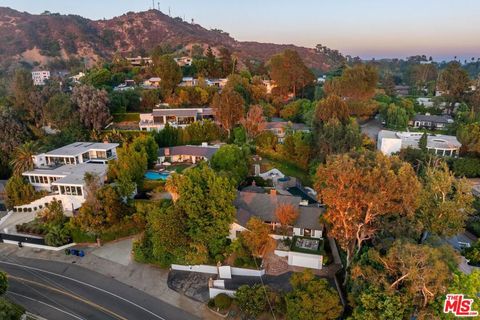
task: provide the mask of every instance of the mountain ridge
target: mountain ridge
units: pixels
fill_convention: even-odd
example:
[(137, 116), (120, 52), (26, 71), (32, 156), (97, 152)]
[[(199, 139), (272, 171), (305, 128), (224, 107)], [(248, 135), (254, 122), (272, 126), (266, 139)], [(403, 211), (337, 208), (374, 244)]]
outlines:
[(151, 10), (139, 12), (128, 12), (122, 15), (110, 19), (98, 20), (92, 20), (76, 15), (44, 14), (37, 15), (19, 11), (6, 7), (0, 7), (0, 60), (8, 60), (25, 61), (31, 63), (45, 64), (54, 58), (87, 57), (93, 63), (110, 58), (116, 53), (128, 56), (151, 50), (159, 44), (167, 44), (181, 51), (186, 51), (194, 45), (198, 45), (204, 49), (209, 46), (216, 51), (223, 47), (228, 49), (244, 63), (250, 59), (266, 62), (273, 55), (287, 49), (292, 49), (297, 51), (309, 67), (323, 71), (327, 71), (340, 62), (344, 58), (335, 50), (329, 50), (320, 52), (315, 49), (297, 46), (292, 44), (279, 44), (250, 41), (237, 41), (227, 33), (220, 30), (208, 30), (200, 25), (187, 22), (178, 17), (173, 18), (157, 10)]

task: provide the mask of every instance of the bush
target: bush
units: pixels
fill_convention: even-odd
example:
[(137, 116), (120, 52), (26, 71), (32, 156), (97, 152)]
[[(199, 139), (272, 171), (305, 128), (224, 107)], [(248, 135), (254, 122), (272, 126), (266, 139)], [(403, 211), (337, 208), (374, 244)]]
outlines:
[(478, 237), (480, 237), (480, 221), (476, 221), (467, 225), (466, 229)]
[(122, 122), (139, 122), (140, 120), (140, 114), (138, 113), (114, 113), (116, 114), (112, 114), (113, 118), (113, 120), (115, 123)]
[(464, 254), (465, 258), (469, 260), (469, 264), (472, 265), (476, 266), (480, 266), (480, 240), (478, 240), (476, 244), (469, 248), (465, 248), (463, 251), (463, 256)]
[(215, 306), (221, 310), (224, 310), (230, 307), (232, 302), (232, 300), (229, 296), (224, 293), (221, 293), (216, 296), (215, 295), (214, 302)]
[(452, 167), (453, 173), (454, 171), (455, 176), (462, 177), (472, 178), (479, 177), (480, 175), (480, 159), (474, 158), (458, 158), (453, 160)]

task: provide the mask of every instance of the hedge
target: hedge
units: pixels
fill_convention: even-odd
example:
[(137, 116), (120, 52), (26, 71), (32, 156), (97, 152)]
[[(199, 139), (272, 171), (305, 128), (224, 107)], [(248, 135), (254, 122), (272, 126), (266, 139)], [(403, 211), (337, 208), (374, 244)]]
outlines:
[(115, 123), (122, 122), (139, 122), (140, 120), (140, 114), (138, 113), (114, 113), (116, 114), (112, 114), (113, 118), (113, 120)]

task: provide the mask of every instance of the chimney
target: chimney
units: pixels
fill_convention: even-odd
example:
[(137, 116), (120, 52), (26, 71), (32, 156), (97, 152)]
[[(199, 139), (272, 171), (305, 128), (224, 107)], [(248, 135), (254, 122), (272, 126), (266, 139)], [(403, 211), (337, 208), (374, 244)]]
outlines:
[(170, 156), (170, 149), (169, 148), (165, 148), (165, 153), (164, 151), (165, 156)]
[(276, 196), (277, 194), (277, 190), (275, 189), (271, 189), (270, 192), (271, 197), (272, 196)]

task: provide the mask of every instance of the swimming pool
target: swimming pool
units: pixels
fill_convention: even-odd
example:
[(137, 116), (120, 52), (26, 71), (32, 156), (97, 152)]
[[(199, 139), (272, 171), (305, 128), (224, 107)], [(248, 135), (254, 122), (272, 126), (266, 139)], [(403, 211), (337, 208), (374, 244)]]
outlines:
[(170, 175), (170, 173), (166, 172), (159, 172), (151, 171), (147, 171), (144, 176), (147, 180), (166, 180)]

